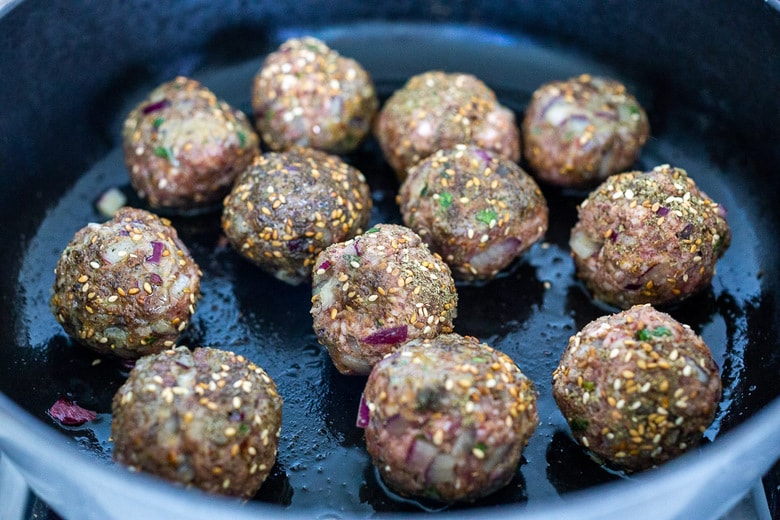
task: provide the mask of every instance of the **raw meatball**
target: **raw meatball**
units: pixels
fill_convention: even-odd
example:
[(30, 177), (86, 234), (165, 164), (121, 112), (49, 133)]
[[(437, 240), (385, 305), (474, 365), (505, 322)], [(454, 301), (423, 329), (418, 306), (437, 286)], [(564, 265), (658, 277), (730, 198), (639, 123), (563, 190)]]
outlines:
[(151, 207), (158, 208), (193, 209), (218, 203), (230, 189), (235, 177), (248, 166), (259, 152), (259, 140), (246, 116), (215, 96), (212, 92), (197, 81), (183, 77), (178, 77), (172, 81), (163, 84), (150, 93), (148, 97), (130, 112), (124, 124), (122, 135), (124, 154), (132, 185), (142, 198), (146, 198)]
[(336, 153), (352, 151), (367, 136), (378, 107), (378, 101), (372, 79), (362, 66), (353, 59), (344, 57), (321, 41), (312, 37), (305, 37), (300, 39), (291, 39), (282, 44), (277, 51), (267, 56), (253, 83), (252, 101), (257, 127), (265, 143), (273, 150), (281, 150), (295, 145), (320, 149)]
[(406, 176), (408, 168), (440, 149), (450, 148), (457, 144), (474, 144), (494, 152), (507, 159), (518, 161), (520, 154), (519, 133), (513, 112), (499, 104), (493, 91), (477, 78), (468, 74), (431, 71), (412, 77), (404, 86), (390, 97), (381, 110), (376, 122), (375, 133), (385, 157), (402, 182)]
[(577, 441), (597, 456), (623, 469), (640, 470), (660, 464), (695, 446), (714, 418), (721, 395), (721, 380), (707, 344), (689, 328), (648, 305), (640, 305), (614, 315), (601, 317), (587, 325), (571, 339), (553, 376), (553, 394)]
[(169, 221), (141, 209), (121, 208), (112, 220), (102, 224), (91, 223), (77, 232), (60, 257), (55, 270), (54, 293), (50, 301), (51, 310), (68, 334), (97, 352), (114, 354), (123, 358), (134, 358), (160, 351), (174, 345), (195, 311), (200, 287), (200, 270)]
[(419, 234), (426, 243), (448, 263), (457, 277), (464, 279), (488, 279), (493, 277), (542, 237), (547, 230), (548, 218), (547, 204), (536, 182), (515, 163), (474, 145), (458, 145), (454, 148), (438, 151), (408, 170), (408, 176), (400, 188), (399, 202), (405, 224)]
[(282, 400), (273, 381), (264, 370), (241, 356), (227, 351), (211, 348), (197, 348), (191, 352), (184, 346), (140, 359), (113, 398), (111, 434), (114, 444), (113, 456), (116, 461), (136, 470), (144, 471), (172, 481), (199, 488), (208, 492), (251, 498), (261, 486), (275, 464), (282, 414)]
[(241, 175), (232, 191), (225, 199), (222, 226), (231, 244), (240, 254), (280, 280), (296, 285), (310, 279), (315, 257), (328, 245), (348, 239), (362, 232), (369, 221), (372, 204), (370, 190), (362, 173), (335, 156), (311, 149), (295, 148), (285, 152), (270, 152), (259, 157), (252, 166)]
[(609, 177), (578, 207), (579, 219), (571, 232), (570, 244), (578, 276), (583, 280), (595, 298), (621, 308), (642, 303), (660, 304), (684, 299), (709, 285), (715, 272), (715, 264), (729, 246), (731, 237), (724, 210), (701, 191), (683, 169), (662, 165), (649, 172), (630, 172)]
[(408, 343), (378, 363), (369, 376), (364, 395), (368, 416), (365, 434), (367, 448), (384, 481), (394, 490), (404, 495), (431, 497), (445, 501), (473, 500), (491, 493), (506, 485), (514, 476), (524, 448), (537, 426), (536, 394), (533, 384), (507, 355), (479, 342), (476, 338), (445, 334), (431, 340), (418, 339)]
[(416, 233), (402, 226), (381, 223), (351, 240), (330, 246), (317, 257), (313, 278), (312, 316), (314, 329), (320, 343), (327, 348), (335, 366), (343, 374), (368, 374), (374, 364), (400, 345), (415, 338), (432, 338), (441, 333), (451, 332), (457, 312), (457, 294), (449, 267), (436, 255), (432, 254)]
[(645, 112), (634, 97), (626, 92), (625, 86), (616, 81), (584, 74), (576, 78), (548, 83), (536, 90), (526, 111), (522, 126), (524, 156), (537, 177), (549, 183), (564, 186), (594, 185), (612, 174), (624, 171), (636, 160), (649, 134), (649, 123)]

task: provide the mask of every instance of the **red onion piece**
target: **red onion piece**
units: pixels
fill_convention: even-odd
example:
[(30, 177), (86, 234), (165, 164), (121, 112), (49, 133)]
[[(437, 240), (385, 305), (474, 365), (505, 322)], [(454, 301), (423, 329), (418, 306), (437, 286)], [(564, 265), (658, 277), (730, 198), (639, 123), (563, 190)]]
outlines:
[(400, 414), (396, 414), (388, 419), (385, 424), (385, 431), (391, 435), (397, 437), (402, 435), (407, 432), (410, 427), (410, 425)]
[(426, 472), (434, 459), (439, 453), (439, 449), (431, 443), (421, 439), (414, 439), (410, 447), (406, 457), (407, 469), (421, 473)]
[(435, 457), (425, 473), (425, 481), (429, 484), (438, 484), (454, 482), (455, 478), (455, 474), (454, 469), (456, 464), (456, 460), (453, 456), (443, 453)]
[(159, 274), (155, 273), (151, 273), (149, 276), (150, 280), (150, 282), (156, 285), (162, 285), (163, 281), (161, 276)]
[(612, 230), (611, 234), (610, 235), (610, 241), (614, 244), (617, 240), (619, 233), (616, 231)]
[(689, 239), (692, 233), (693, 229), (693, 225), (689, 223), (678, 233), (678, 237), (683, 240), (685, 240)]
[(357, 419), (356, 422), (356, 426), (360, 428), (365, 428), (368, 426), (370, 417), (369, 414), (369, 409), (366, 402), (364, 394), (361, 394)]
[(662, 217), (667, 215), (669, 212), (669, 208), (665, 207), (659, 207), (659, 208), (656, 212), (656, 214)]
[(485, 150), (481, 148), (476, 148), (475, 153), (487, 163), (490, 163), (492, 160), (492, 156)]
[(322, 269), (323, 270), (328, 270), (331, 266), (332, 268), (332, 264), (330, 261), (326, 260), (320, 264), (317, 269), (318, 270)]
[(407, 325), (398, 326), (382, 329), (363, 338), (361, 341), (367, 344), (373, 345), (392, 344), (400, 343), (406, 341), (408, 336), (408, 330)]
[(69, 426), (79, 426), (85, 423), (93, 420), (97, 417), (97, 413), (91, 410), (88, 410), (77, 405), (67, 398), (61, 398), (55, 402), (47, 412), (49, 416), (64, 425)]
[(354, 241), (354, 247), (356, 255), (359, 257), (362, 255), (362, 251), (360, 249), (359, 245), (360, 241), (356, 239)]
[(152, 113), (165, 108), (170, 105), (170, 101), (166, 99), (161, 100), (147, 105), (142, 108), (142, 113), (145, 115)]
[(153, 251), (151, 256), (146, 257), (146, 261), (156, 264), (160, 263), (161, 256), (164, 246), (163, 242), (155, 241), (151, 241)]

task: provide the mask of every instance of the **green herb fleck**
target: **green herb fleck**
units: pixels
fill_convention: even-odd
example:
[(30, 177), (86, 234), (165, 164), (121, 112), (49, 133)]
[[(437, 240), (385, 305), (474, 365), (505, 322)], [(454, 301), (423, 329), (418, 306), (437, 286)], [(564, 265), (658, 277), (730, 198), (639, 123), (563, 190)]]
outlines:
[(633, 115), (639, 115), (640, 113), (639, 107), (635, 105), (630, 105), (629, 108), (629, 112)]
[(653, 337), (671, 336), (672, 332), (668, 328), (661, 326), (651, 329), (642, 329), (637, 332), (637, 339), (641, 341), (649, 341)]
[(446, 209), (451, 206), (452, 202), (452, 195), (448, 192), (443, 192), (439, 194), (439, 202), (442, 208)]
[(247, 137), (245, 133), (241, 131), (237, 131), (237, 135), (239, 142), (240, 148), (244, 148), (246, 144)]
[(586, 420), (581, 418), (573, 418), (569, 423), (571, 430), (575, 432), (578, 432), (586, 430), (590, 423)]
[(428, 184), (426, 183), (421, 190), (419, 194), (420, 197), (424, 197), (428, 192)]
[(250, 429), (250, 427), (246, 424), (245, 423), (241, 423), (238, 428), (238, 431), (239, 435), (245, 435), (249, 433)]
[(379, 232), (381, 230), (376, 226), (373, 227), (365, 231), (364, 234), (371, 234)]
[(149, 345), (157, 341), (159, 338), (154, 335), (149, 335), (141, 340), (141, 344), (144, 345)]
[(160, 128), (160, 126), (164, 123), (165, 119), (164, 117), (158, 117), (154, 119), (153, 123), (153, 127), (156, 129)]
[(273, 119), (275, 115), (275, 111), (273, 110), (269, 110), (264, 114), (264, 118), (265, 118), (267, 122), (271, 122)]
[(475, 217), (477, 221), (481, 222), (489, 226), (491, 222), (496, 221), (498, 216), (496, 212), (490, 209), (483, 209), (476, 213)]
[(475, 445), (475, 449), (476, 449), (484, 453), (488, 452), (487, 451), (487, 445), (483, 442), (477, 442)]
[(482, 357), (473, 357), (472, 360), (472, 362), (478, 363), (482, 363), (487, 361), (487, 359)]
[(570, 130), (569, 130), (564, 133), (564, 140), (566, 141), (570, 141), (572, 140), (574, 136), (574, 132)]
[(532, 132), (533, 135), (541, 135), (542, 131), (542, 130), (541, 126), (537, 126), (539, 125), (533, 127)]
[(350, 266), (353, 262), (360, 264), (360, 258), (358, 255), (348, 254), (344, 254), (343, 257)]
[(595, 383), (591, 381), (584, 381), (582, 386), (586, 391), (591, 392), (595, 389)]
[(168, 160), (168, 161), (173, 163), (174, 155), (171, 149), (165, 147), (159, 146), (154, 149), (154, 155), (161, 158)]

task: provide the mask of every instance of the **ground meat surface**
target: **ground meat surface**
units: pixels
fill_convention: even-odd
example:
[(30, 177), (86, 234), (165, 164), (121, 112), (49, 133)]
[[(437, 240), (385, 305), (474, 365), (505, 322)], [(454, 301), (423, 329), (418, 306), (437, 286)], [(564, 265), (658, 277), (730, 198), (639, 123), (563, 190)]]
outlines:
[(472, 337), (445, 334), (433, 339), (411, 341), (379, 362), (369, 376), (364, 393), (369, 419), (365, 431), (367, 448), (383, 480), (394, 490), (404, 495), (428, 497), (446, 501), (468, 501), (487, 495), (506, 485), (515, 474), (523, 449), (537, 426), (536, 394), (534, 386), (509, 357)]
[(681, 300), (703, 289), (711, 283), (717, 259), (722, 256), (730, 244), (731, 234), (725, 218), (725, 210), (701, 191), (683, 169), (662, 165), (649, 172), (630, 172), (612, 176), (594, 190), (578, 208), (579, 220), (571, 231), (570, 244), (578, 276), (583, 280), (595, 298), (621, 308), (642, 303), (660, 304)]
[(125, 159), (133, 188), (154, 208), (192, 209), (218, 204), (228, 191), (237, 175), (247, 167), (259, 152), (259, 140), (245, 115), (218, 98), (209, 89), (192, 79), (178, 77), (159, 86), (143, 101), (131, 111), (124, 123), (122, 138)]
[(458, 144), (474, 144), (492, 151), (505, 158), (517, 161), (520, 155), (519, 131), (516, 125), (514, 113), (498, 102), (494, 92), (475, 76), (467, 74), (432, 71), (414, 76), (399, 90), (392, 95), (381, 109), (375, 125), (375, 133), (385, 157), (401, 181), (406, 177), (407, 169), (438, 150), (452, 147)]
[(405, 224), (419, 234), (426, 243), (448, 263), (457, 277), (464, 279), (488, 279), (493, 277), (529, 248), (545, 234), (548, 223), (548, 210), (546, 201), (536, 182), (515, 163), (482, 148), (472, 145), (458, 145), (453, 148), (439, 151), (409, 169), (408, 174), (400, 189), (398, 199)]
[(626, 91), (625, 86), (617, 81), (585, 74), (565, 81), (556, 81), (544, 85), (534, 92), (522, 123), (523, 153), (533, 172), (538, 178), (552, 184), (564, 186), (582, 186), (596, 184), (610, 175), (624, 171), (636, 160), (650, 132), (647, 115), (636, 99)]
[(252, 104), (255, 115), (255, 122), (264, 142), (273, 150), (282, 150), (294, 145), (310, 147), (336, 153), (348, 152), (356, 148), (369, 132), (378, 107), (378, 101), (371, 77), (359, 63), (338, 53), (315, 37), (292, 38), (282, 44), (278, 50), (267, 56), (261, 69), (253, 79)]
[(113, 456), (117, 462), (187, 486), (194, 486), (208, 492), (251, 498), (261, 486), (275, 464), (282, 414), (282, 400), (273, 381), (264, 370), (241, 356), (221, 349), (179, 347), (140, 359), (114, 397), (112, 405), (113, 416), (111, 434), (114, 444)]
[(635, 471), (661, 464), (695, 446), (714, 418), (721, 395), (721, 382), (717, 367), (706, 344), (687, 326), (648, 305), (640, 305), (614, 315), (601, 317), (587, 325), (570, 340), (553, 375), (553, 394), (577, 441), (598, 457), (620, 468)]
[(124, 358), (134, 358), (172, 347), (188, 323), (197, 306), (200, 284), (200, 270), (169, 221), (143, 210), (125, 207), (119, 210), (111, 221), (101, 224), (91, 223), (78, 231), (62, 253), (55, 270), (55, 280), (50, 305), (52, 311), (67, 333), (81, 343), (100, 353), (109, 353)]
[(328, 245), (346, 240), (362, 232), (369, 221), (372, 204), (370, 190), (362, 173), (336, 156), (310, 149), (296, 148), (283, 152), (270, 152), (261, 156), (238, 179), (232, 191), (225, 199), (221, 225), (231, 244), (240, 254), (280, 280), (296, 285), (310, 279), (315, 257)]
[(449, 267), (437, 256), (432, 253), (416, 233), (402, 226), (387, 224), (379, 224), (353, 239), (327, 247), (317, 258), (313, 278), (312, 316), (314, 329), (320, 343), (326, 347), (337, 369), (344, 374), (368, 374), (374, 364), (403, 343), (416, 338), (430, 338), (453, 331), (453, 320), (457, 314), (457, 293)]

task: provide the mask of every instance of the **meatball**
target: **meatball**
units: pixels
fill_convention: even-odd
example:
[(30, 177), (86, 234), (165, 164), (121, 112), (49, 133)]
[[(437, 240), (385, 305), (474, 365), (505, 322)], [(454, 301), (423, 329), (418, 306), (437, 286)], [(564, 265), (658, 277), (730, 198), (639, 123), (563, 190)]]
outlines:
[(553, 375), (553, 394), (577, 441), (597, 456), (623, 469), (634, 471), (652, 467), (679, 455), (696, 444), (715, 417), (721, 395), (721, 380), (707, 344), (687, 326), (646, 304), (594, 320), (571, 338)]
[(125, 121), (122, 133), (123, 150), (132, 185), (141, 197), (146, 199), (151, 207), (190, 210), (218, 204), (230, 189), (237, 175), (247, 167), (259, 152), (259, 140), (245, 115), (218, 98), (210, 90), (194, 80), (183, 77), (178, 77), (172, 81), (162, 84), (150, 93), (148, 97), (132, 110)]
[(514, 476), (524, 448), (537, 426), (536, 394), (532, 381), (525, 377), (509, 356), (473, 338), (452, 334), (445, 334), (433, 339), (417, 339), (408, 343), (379, 362), (371, 372), (363, 395), (369, 416), (365, 434), (367, 448), (384, 481), (394, 490), (404, 495), (431, 497), (445, 501), (468, 501), (487, 495), (506, 485)]
[(426, 243), (448, 263), (457, 277), (464, 279), (488, 279), (493, 277), (542, 237), (547, 230), (548, 212), (546, 201), (535, 181), (515, 163), (474, 145), (458, 145), (453, 148), (436, 152), (408, 170), (408, 175), (401, 186), (398, 199), (405, 224), (419, 234)]
[(88, 347), (100, 353), (110, 353), (123, 358), (134, 358), (161, 351), (174, 345), (195, 311), (200, 289), (200, 270), (169, 221), (143, 210), (125, 207), (119, 210), (111, 221), (101, 224), (91, 223), (78, 231), (62, 253), (55, 269), (55, 280), (50, 305), (52, 311), (67, 333)]
[(585, 74), (565, 81), (556, 81), (544, 85), (534, 92), (522, 123), (524, 155), (536, 177), (552, 184), (563, 186), (583, 186), (596, 184), (608, 176), (628, 169), (636, 159), (649, 134), (649, 123), (645, 112), (634, 97), (626, 92), (625, 86), (616, 81)]
[(314, 329), (320, 343), (326, 347), (337, 369), (344, 374), (368, 374), (374, 364), (400, 345), (415, 338), (432, 338), (441, 333), (451, 332), (457, 312), (457, 293), (449, 267), (436, 255), (431, 252), (416, 233), (402, 226), (387, 224), (379, 224), (347, 242), (331, 245), (317, 257), (313, 278), (312, 316)]
[(114, 444), (113, 456), (116, 461), (133, 469), (147, 472), (168, 480), (199, 488), (208, 492), (251, 498), (261, 486), (275, 464), (282, 414), (282, 400), (273, 381), (265, 371), (240, 355), (214, 348), (196, 348), (192, 352), (185, 347), (177, 348), (141, 358), (113, 398), (111, 434)]
[(280, 280), (295, 285), (310, 280), (315, 257), (328, 245), (348, 239), (362, 232), (369, 221), (372, 204), (371, 194), (363, 174), (336, 156), (312, 149), (295, 148), (285, 152), (270, 152), (261, 156), (239, 178), (230, 194), (225, 198), (222, 227), (232, 246), (243, 256)]
[(662, 165), (649, 172), (630, 172), (612, 176), (594, 190), (578, 208), (579, 220), (571, 231), (570, 244), (578, 276), (583, 280), (595, 298), (624, 309), (636, 304), (646, 303), (659, 304), (681, 300), (708, 286), (714, 274), (716, 260), (722, 256), (730, 244), (731, 234), (722, 208), (701, 191), (683, 169)]
[(261, 69), (253, 79), (252, 102), (257, 127), (265, 143), (273, 150), (281, 150), (294, 145), (316, 148), (335, 153), (344, 153), (355, 149), (368, 133), (378, 107), (378, 100), (371, 77), (357, 61), (344, 57), (321, 41), (312, 37), (305, 37), (300, 39), (291, 39), (282, 44), (278, 50), (267, 56)]
[(413, 77), (389, 98), (379, 113), (375, 126), (375, 133), (385, 157), (402, 182), (406, 176), (407, 169), (438, 150), (452, 147), (457, 144), (474, 144), (492, 151), (509, 160), (518, 161), (520, 154), (519, 131), (512, 111), (499, 104), (493, 91), (477, 78), (468, 74), (431, 71)]

